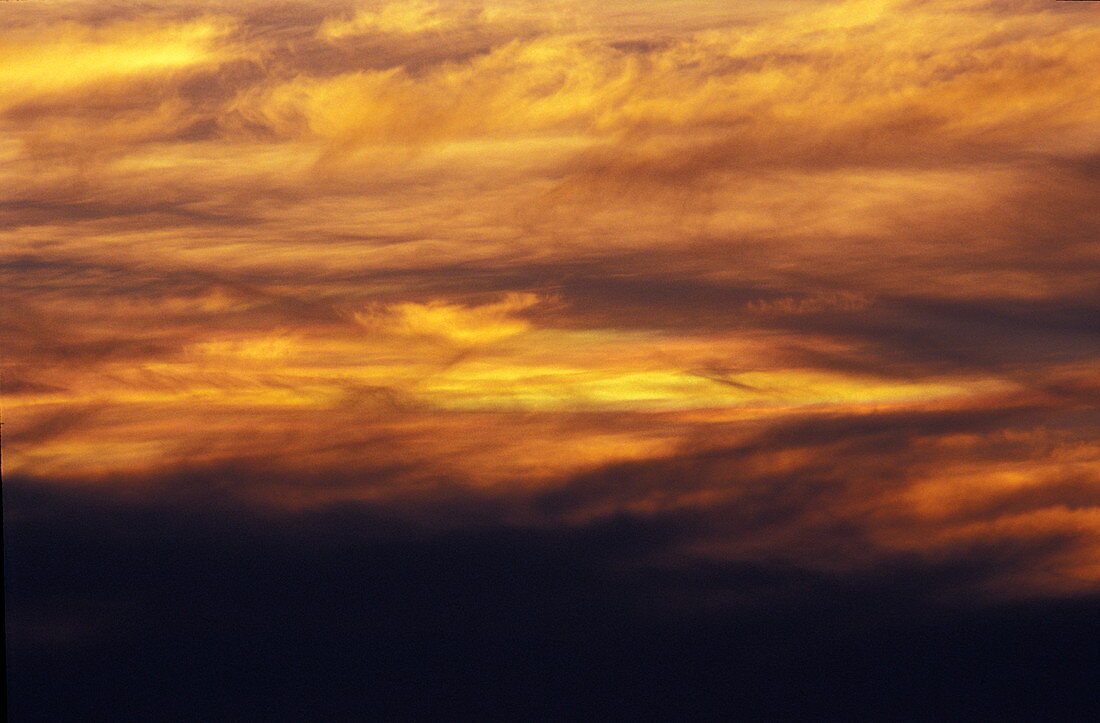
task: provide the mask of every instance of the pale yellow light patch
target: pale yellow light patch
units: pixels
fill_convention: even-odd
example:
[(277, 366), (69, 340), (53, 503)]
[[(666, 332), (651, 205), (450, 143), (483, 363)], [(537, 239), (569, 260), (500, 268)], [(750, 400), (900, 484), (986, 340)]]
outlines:
[(394, 305), (379, 313), (356, 313), (356, 319), (367, 328), (404, 336), (419, 336), (434, 337), (460, 344), (479, 344), (490, 343), (523, 333), (530, 328), (529, 322), (512, 317), (514, 313), (531, 307), (539, 302), (538, 296), (528, 293), (510, 293), (502, 301), (476, 306), (466, 306), (448, 303), (402, 303)]
[(220, 60), (229, 56), (229, 50), (218, 43), (232, 30), (232, 21), (222, 18), (208, 17), (184, 23), (162, 24), (151, 21), (122, 22), (96, 29), (74, 23), (26, 28), (7, 32), (0, 42), (0, 87), (4, 88), (1, 102), (7, 105), (30, 97), (65, 91), (110, 80), (166, 71)]

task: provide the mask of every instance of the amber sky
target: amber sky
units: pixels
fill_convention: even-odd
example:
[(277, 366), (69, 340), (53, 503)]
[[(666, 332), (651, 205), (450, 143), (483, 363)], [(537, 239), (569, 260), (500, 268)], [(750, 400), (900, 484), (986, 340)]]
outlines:
[(4, 478), (21, 490), (88, 488), (159, 499), (215, 492), (252, 508), (307, 511), (339, 503), (380, 505), (407, 523), (448, 530), (489, 521), (525, 529), (574, 530), (609, 519), (691, 520), (690, 530), (637, 553), (636, 564), (675, 565), (685, 560), (779, 565), (829, 577), (859, 574), (898, 560), (929, 569), (955, 566), (930, 594), (1001, 599), (1094, 594), (1100, 585), (1100, 448), (1100, 15), (1094, 3), (954, 0), (678, 0), (643, 2), (99, 2), (10, 2), (0, 5), (0, 249), (3, 267)]

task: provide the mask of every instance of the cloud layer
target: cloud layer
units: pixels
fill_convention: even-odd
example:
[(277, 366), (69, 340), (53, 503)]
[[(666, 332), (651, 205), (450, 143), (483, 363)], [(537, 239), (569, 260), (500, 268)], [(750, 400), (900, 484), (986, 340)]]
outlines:
[[(302, 545), (320, 566), (333, 562), (314, 540), (322, 518), (348, 508), (360, 534), (377, 523), (424, 556), (450, 534), (473, 545), (528, 544), (502, 570), (542, 555), (582, 568), (586, 596), (612, 579), (611, 607), (640, 594), (652, 608), (689, 616), (788, 601), (821, 589), (826, 600), (867, 600), (883, 591), (927, 605), (981, 606), (1092, 599), (1100, 590), (1100, 337), (1095, 320), (1100, 310), (1100, 18), (1088, 3), (891, 0), (706, 2), (249, 2), (4, 3), (0, 8), (0, 180), (5, 486), (20, 613), (9, 629), (34, 646), (120, 619), (95, 583), (83, 591), (95, 614), (61, 603), (26, 566), (33, 559), (62, 576), (75, 574), (66, 562), (33, 551), (42, 523), (58, 509), (73, 523), (72, 550), (111, 525), (74, 522), (93, 509), (140, 517), (229, 509), (250, 520), (278, 520), (279, 545)], [(246, 532), (181, 523), (202, 560)], [(367, 568), (391, 569), (372, 541), (351, 542)], [(137, 576), (106, 542), (104, 566)], [(598, 536), (626, 528), (620, 549)], [(477, 577), (476, 554), (455, 564)], [(635, 574), (661, 581), (643, 595)]]

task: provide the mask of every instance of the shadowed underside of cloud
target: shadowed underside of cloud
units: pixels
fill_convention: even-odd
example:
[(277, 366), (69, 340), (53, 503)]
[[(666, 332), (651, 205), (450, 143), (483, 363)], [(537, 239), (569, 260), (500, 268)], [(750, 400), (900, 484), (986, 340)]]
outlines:
[[(570, 441), (557, 420), (517, 415), (503, 423), (520, 429), (512, 437), (485, 426), (498, 420), (484, 415), (457, 415), (444, 439), (415, 412), (395, 411), (366, 429), (349, 433), (345, 420), (297, 437), (272, 436), (255, 416), (255, 432), (235, 447), (213, 432), (206, 450), (199, 439), (178, 455), (173, 468), (125, 474), (102, 472), (95, 476), (14, 477), (8, 518), (16, 534), (24, 524), (23, 500), (34, 500), (40, 485), (51, 497), (204, 510), (203, 514), (261, 516), (283, 521), (345, 508), (367, 510), (391, 519), (382, 536), (401, 529), (436, 534), (502, 526), (557, 534), (627, 518), (656, 531), (653, 545), (623, 552), (637, 564), (677, 569), (703, 563), (775, 566), (843, 580), (874, 576), (896, 567), (951, 571), (940, 580), (925, 576), (911, 591), (923, 601), (996, 600), (1083, 594), (1096, 590), (1100, 490), (1091, 438), (1098, 420), (1088, 407), (1066, 407), (1061, 397), (1002, 398), (996, 408), (923, 408), (880, 412), (783, 414), (778, 422), (691, 420), (678, 413), (655, 419), (620, 420), (620, 433), (669, 435), (679, 448), (662, 455), (643, 447), (639, 460), (599, 465), (580, 457), (554, 466), (539, 460), (547, 443), (565, 449)], [(88, 420), (109, 420), (110, 410), (88, 408), (83, 415), (45, 419), (33, 436), (63, 440)], [(616, 428), (600, 416), (575, 415), (568, 423), (578, 444)], [(541, 472), (537, 475), (522, 463), (526, 455)], [(359, 531), (372, 537), (371, 523)]]
[[(873, 715), (908, 717), (1068, 714), (1093, 701), (1097, 599), (1088, 596), (993, 605), (929, 600), (929, 593), (1058, 549), (1058, 540), (1013, 551), (989, 549), (934, 562), (905, 557), (849, 573), (827, 574), (769, 559), (746, 561), (663, 560), (684, 536), (696, 535), (699, 522), (690, 516), (615, 515), (564, 527), (531, 527), (494, 520), (480, 499), (421, 502), (459, 518), (470, 507), (482, 511), (482, 521), (445, 529), (419, 524), (390, 505), (350, 504), (302, 513), (266, 512), (184, 488), (177, 497), (135, 498), (13, 480), (5, 484), (9, 711), (20, 719), (70, 717), (144, 718), (354, 716), (413, 718), (521, 715), (543, 720), (584, 715), (675, 715), (688, 711), (700, 716)], [(180, 485), (203, 484), (181, 476)]]

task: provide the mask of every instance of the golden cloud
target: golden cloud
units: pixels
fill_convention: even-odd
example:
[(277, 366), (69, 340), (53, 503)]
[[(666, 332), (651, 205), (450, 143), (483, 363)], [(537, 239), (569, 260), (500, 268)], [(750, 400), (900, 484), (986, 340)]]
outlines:
[[(682, 550), (734, 559), (785, 559), (816, 570), (874, 565), (896, 554), (938, 560), (1004, 542), (1028, 551), (1062, 535), (1058, 554), (1015, 562), (989, 589), (1079, 591), (1095, 585), (1095, 406), (1100, 154), (1100, 20), (1072, 3), (791, 2), (567, 3), (170, 4), (156, 11), (21, 2), (0, 45), (0, 177), (3, 223), (5, 470), (39, 482), (156, 479), (184, 467), (260, 469), (242, 483), (247, 498), (296, 506), (423, 493), (434, 485), (491, 496), (525, 524), (582, 524), (605, 515), (699, 513), (714, 529)], [(827, 520), (843, 520), (861, 541), (838, 533)], [(325, 486), (317, 470), (343, 482)]]

